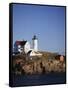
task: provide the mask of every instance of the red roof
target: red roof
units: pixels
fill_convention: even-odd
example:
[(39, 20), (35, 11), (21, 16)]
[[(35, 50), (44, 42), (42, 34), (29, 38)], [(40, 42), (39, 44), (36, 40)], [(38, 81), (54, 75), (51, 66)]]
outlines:
[(21, 46), (26, 45), (24, 44), (28, 41), (16, 41), (16, 43), (15, 41), (16, 45), (23, 45)]

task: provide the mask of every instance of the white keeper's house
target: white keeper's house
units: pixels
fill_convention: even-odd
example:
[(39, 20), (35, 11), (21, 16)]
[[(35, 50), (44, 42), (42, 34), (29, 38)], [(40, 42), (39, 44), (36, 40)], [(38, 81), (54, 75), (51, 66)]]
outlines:
[[(29, 56), (42, 56), (42, 54), (41, 53), (39, 53), (39, 51), (38, 51), (38, 38), (36, 37), (36, 35), (33, 36), (33, 38), (32, 38), (32, 46), (30, 44), (28, 41), (25, 41), (25, 40), (20, 41), (20, 40), (15, 42), (15, 44), (14, 44), (14, 52), (25, 53), (25, 54), (28, 54)], [(32, 48), (31, 48), (32, 47)]]

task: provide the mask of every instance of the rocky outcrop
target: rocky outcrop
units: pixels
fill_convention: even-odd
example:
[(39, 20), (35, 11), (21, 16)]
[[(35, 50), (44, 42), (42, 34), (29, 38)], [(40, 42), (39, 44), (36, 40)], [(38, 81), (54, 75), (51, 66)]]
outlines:
[(56, 60), (50, 60), (43, 58), (45, 57), (39, 58), (37, 59), (39, 60), (30, 60), (26, 61), (24, 57), (24, 60), (22, 56), (19, 60), (19, 58), (14, 59), (13, 64), (13, 69), (14, 67), (13, 71), (14, 70), (13, 72), (17, 74), (40, 74), (44, 73), (57, 72), (65, 72), (65, 66), (66, 66), (64, 61), (62, 62), (59, 60), (54, 59)]

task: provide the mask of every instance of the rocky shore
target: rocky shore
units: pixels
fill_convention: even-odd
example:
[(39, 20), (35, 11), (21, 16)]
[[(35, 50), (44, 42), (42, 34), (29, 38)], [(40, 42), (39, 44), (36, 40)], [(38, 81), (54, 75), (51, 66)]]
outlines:
[(44, 73), (57, 72), (65, 72), (65, 68), (66, 64), (65, 66), (65, 60), (61, 62), (58, 58), (58, 60), (54, 58), (54, 55), (48, 54), (43, 53), (43, 56), (41, 57), (35, 57), (31, 59), (32, 58), (28, 58), (28, 60), (27, 60), (25, 55), (21, 55), (13, 56), (13, 61), (12, 66), (13, 64), (13, 71), (12, 69), (13, 73), (18, 74), (40, 74)]

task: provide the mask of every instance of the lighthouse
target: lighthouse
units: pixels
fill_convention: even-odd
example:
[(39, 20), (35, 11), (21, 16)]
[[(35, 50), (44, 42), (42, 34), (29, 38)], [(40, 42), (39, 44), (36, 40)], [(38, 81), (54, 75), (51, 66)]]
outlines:
[(33, 43), (33, 49), (34, 51), (38, 51), (38, 39), (35, 34), (32, 39)]

